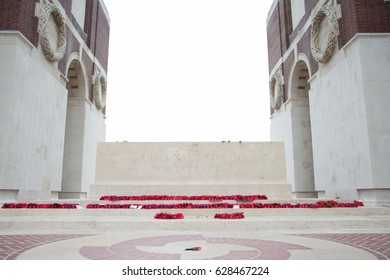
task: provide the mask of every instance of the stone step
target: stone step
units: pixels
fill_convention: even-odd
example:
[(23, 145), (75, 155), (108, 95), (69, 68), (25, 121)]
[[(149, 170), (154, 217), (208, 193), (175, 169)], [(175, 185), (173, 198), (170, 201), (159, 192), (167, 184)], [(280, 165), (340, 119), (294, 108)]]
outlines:
[[(0, 209), (0, 231), (39, 230), (70, 230), (95, 231), (140, 230), (248, 230), (252, 231), (261, 230), (279, 230), (312, 229), (332, 230), (353, 229), (385, 229), (390, 230), (390, 208), (380, 207), (361, 207), (357, 208), (332, 208), (310, 209), (156, 209), (152, 210), (118, 209)], [(236, 220), (226, 220), (214, 219), (214, 213), (233, 213), (235, 212), (243, 212), (246, 219)], [(175, 220), (159, 220), (153, 218), (155, 214), (160, 212), (173, 213), (183, 213), (185, 219)]]
[[(264, 194), (270, 199), (290, 199), (292, 196), (291, 185), (284, 182), (284, 180), (279, 180), (281, 181), (270, 183), (257, 183), (233, 184), (201, 183), (197, 184), (193, 183), (189, 184), (125, 184), (96, 184), (91, 185), (90, 192), (87, 198), (98, 199), (102, 196), (107, 195), (154, 195), (158, 194), (173, 195), (206, 195), (210, 194), (227, 195), (234, 195), (239, 194), (243, 195)], [(261, 177), (258, 173), (255, 177)]]
[[(282, 200), (278, 199), (256, 200), (249, 202), (243, 202), (232, 200), (211, 201), (207, 200), (124, 200), (114, 201), (94, 199), (72, 199), (50, 200), (44, 200), (26, 201), (23, 202), (27, 203), (49, 204), (56, 203), (62, 203), (77, 204), (85, 208), (89, 204), (177, 204), (181, 203), (204, 204), (229, 203), (234, 204), (257, 203), (269, 204), (270, 203), (289, 203), (293, 204), (304, 203), (314, 203), (319, 201), (322, 199), (314, 198), (299, 198), (295, 199), (286, 199)], [(352, 203), (354, 200), (347, 200), (335, 200), (333, 201), (348, 203)], [(19, 203), (17, 202), (8, 202), (11, 203)], [(0, 202), (0, 209), (2, 204)], [(374, 204), (369, 206), (375, 206)]]
[(50, 219), (43, 219), (36, 217), (33, 219), (24, 217), (18, 219), (0, 220), (0, 231), (43, 230), (79, 230), (107, 231), (130, 230), (235, 230), (273, 230), (316, 229), (328, 230), (357, 229), (363, 229), (367, 230), (371, 229), (380, 230), (390, 229), (390, 218), (381, 216), (359, 217), (337, 217), (317, 218), (302, 216), (301, 217), (292, 219), (281, 217), (269, 219), (269, 217), (247, 217), (241, 220), (221, 220), (210, 217), (189, 217), (179, 220), (157, 220), (150, 217), (117, 217), (109, 219), (105, 218), (100, 218), (90, 219), (90, 217), (77, 218), (73, 217)]
[(152, 217), (157, 213), (161, 212), (172, 213), (183, 213), (184, 216), (212, 216), (216, 213), (228, 213), (243, 212), (245, 216), (258, 217), (297, 216), (316, 216), (320, 217), (331, 216), (381, 216), (390, 217), (390, 207), (358, 207), (356, 208), (271, 208), (249, 209), (242, 208), (238, 209), (227, 208), (203, 209), (84, 209), (28, 209), (24, 208), (16, 209), (0, 209), (0, 220), (6, 217), (52, 217), (106, 217), (108, 218), (118, 216), (141, 217), (145, 216)]

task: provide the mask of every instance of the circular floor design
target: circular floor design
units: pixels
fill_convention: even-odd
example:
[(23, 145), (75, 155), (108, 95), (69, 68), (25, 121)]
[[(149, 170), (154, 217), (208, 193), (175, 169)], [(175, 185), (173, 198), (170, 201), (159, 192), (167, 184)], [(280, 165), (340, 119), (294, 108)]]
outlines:
[[(18, 234), (0, 235), (0, 259), (4, 260), (19, 259), (42, 259), (42, 257), (50, 259), (63, 259), (68, 253), (72, 254), (73, 259), (113, 260), (134, 259), (221, 259), (266, 259), (270, 260), (275, 259), (279, 260), (288, 259), (313, 259), (324, 258), (322, 249), (315, 245), (309, 240), (322, 240), (329, 243), (329, 247), (325, 247), (326, 253), (326, 259), (339, 259), (339, 255), (334, 255), (331, 250), (336, 250), (340, 253), (348, 247), (358, 249), (371, 255), (380, 260), (390, 259), (390, 233), (328, 233), (294, 234), (281, 235), (278, 240), (262, 240), (247, 236), (246, 238), (223, 236), (225, 237), (206, 237), (200, 234), (185, 234), (167, 235), (163, 233), (155, 236), (143, 237), (138, 236), (113, 239), (112, 235), (90, 234)], [(188, 252), (184, 249), (192, 246), (202, 246), (202, 250), (198, 252)], [(301, 238), (298, 245), (289, 237), (296, 236)], [(360, 254), (356, 251), (362, 259), (370, 259), (368, 255)], [(339, 247), (335, 244), (343, 244), (344, 247)], [(46, 251), (50, 249), (50, 254)]]
[[(254, 239), (215, 237), (204, 237), (201, 235), (167, 235), (161, 236), (149, 237), (129, 240), (117, 243), (110, 246), (85, 246), (80, 249), (80, 253), (86, 258), (94, 260), (158, 260), (201, 259), (230, 260), (251, 260), (271, 260), (275, 259), (280, 260), (288, 259), (291, 256), (289, 250), (309, 250), (309, 248), (303, 246), (281, 242)], [(186, 249), (199, 245), (203, 248), (199, 251), (186, 251)], [(227, 249), (232, 247), (235, 249)]]

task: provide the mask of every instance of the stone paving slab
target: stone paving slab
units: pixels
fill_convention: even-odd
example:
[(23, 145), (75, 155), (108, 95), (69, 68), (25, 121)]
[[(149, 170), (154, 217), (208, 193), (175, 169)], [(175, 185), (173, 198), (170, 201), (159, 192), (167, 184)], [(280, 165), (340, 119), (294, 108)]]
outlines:
[[(64, 234), (52, 233), (42, 234), (38, 232), (21, 234), (13, 233), (0, 235), (0, 259), (7, 260), (135, 260), (170, 260), (174, 259), (181, 260), (189, 259), (210, 260), (253, 260), (257, 259), (268, 260), (308, 260), (312, 259), (323, 260), (390, 260), (390, 232), (375, 233), (371, 232), (316, 233), (240, 232), (199, 232), (177, 231), (123, 231), (125, 232), (88, 234), (82, 233), (68, 233)], [(184, 250), (196, 246), (202, 246), (201, 251), (188, 251)]]
[[(355, 208), (303, 209), (208, 209), (196, 210), (192, 209), (150, 210), (86, 209), (0, 209), (0, 259), (7, 260), (187, 260), (361, 260), (386, 260), (390, 258), (390, 207), (360, 207)], [(245, 220), (221, 220), (212, 218), (216, 212), (245, 212)], [(157, 220), (152, 217), (158, 212), (184, 212), (185, 219), (180, 220)], [(184, 249), (201, 245), (202, 251), (188, 251)]]

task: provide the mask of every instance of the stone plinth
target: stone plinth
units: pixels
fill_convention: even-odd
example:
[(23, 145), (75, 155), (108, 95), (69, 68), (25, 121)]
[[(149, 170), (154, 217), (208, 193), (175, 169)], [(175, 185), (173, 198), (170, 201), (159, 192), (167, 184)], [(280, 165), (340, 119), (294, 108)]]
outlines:
[(291, 199), (291, 188), (286, 179), (284, 147), (282, 143), (257, 142), (239, 143), (200, 142), (196, 143), (154, 143), (124, 143), (99, 143), (97, 153), (96, 176), (95, 183), (91, 186), (90, 197), (97, 198), (103, 195), (131, 195), (154, 194), (180, 195), (225, 194), (265, 194), (271, 199)]

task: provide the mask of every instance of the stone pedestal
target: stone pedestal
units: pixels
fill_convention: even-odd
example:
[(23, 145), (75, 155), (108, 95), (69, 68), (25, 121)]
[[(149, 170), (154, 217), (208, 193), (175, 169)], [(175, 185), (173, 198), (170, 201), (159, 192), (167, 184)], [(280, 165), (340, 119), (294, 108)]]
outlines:
[(260, 142), (234, 143), (211, 143), (207, 142), (189, 143), (132, 143), (125, 142), (121, 143), (99, 143), (97, 152), (96, 179), (90, 190), (89, 198), (98, 198), (103, 195), (132, 195), (155, 194), (178, 195), (192, 195), (213, 194), (217, 195), (240, 194), (264, 194), (270, 199), (291, 199), (291, 186), (287, 183), (284, 153), (284, 147), (282, 143), (264, 143)]

